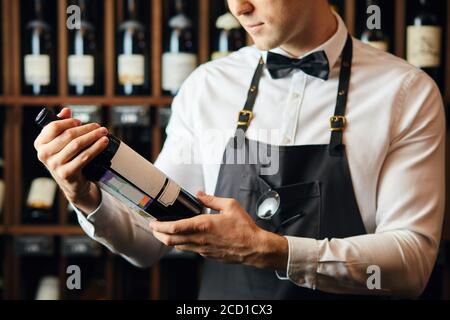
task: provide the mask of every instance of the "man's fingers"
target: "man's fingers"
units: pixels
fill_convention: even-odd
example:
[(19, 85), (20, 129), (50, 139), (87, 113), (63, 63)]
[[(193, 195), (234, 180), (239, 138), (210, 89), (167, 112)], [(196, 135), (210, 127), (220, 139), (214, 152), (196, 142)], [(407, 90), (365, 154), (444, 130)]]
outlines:
[[(82, 131), (84, 132), (88, 131), (88, 132), (76, 138), (71, 141), (66, 145), (62, 145), (62, 150), (58, 151), (53, 158), (49, 160), (49, 167), (51, 163), (57, 166), (62, 165), (74, 158), (78, 154), (104, 136), (106, 136), (108, 132), (106, 128), (99, 128), (89, 132), (87, 128)], [(58, 146), (54, 148), (60, 148)]]
[(70, 118), (68, 119), (60, 120), (52, 122), (43, 128), (41, 132), (35, 141), (35, 147), (48, 143), (54, 139), (67, 129), (79, 126), (81, 121), (74, 119)]
[(190, 245), (197, 246), (203, 246), (207, 245), (207, 243), (204, 237), (204, 236), (195, 235), (191, 234), (185, 235), (171, 235), (153, 230), (153, 234), (159, 241), (168, 246)]
[(72, 117), (72, 113), (70, 108), (63, 108), (58, 114), (57, 116), (60, 118), (65, 119), (70, 118)]
[(64, 165), (59, 167), (56, 171), (57, 175), (62, 179), (67, 179), (80, 171), (94, 158), (106, 148), (108, 144), (109, 139), (107, 137), (103, 137), (95, 142), (94, 144), (82, 152), (71, 161)]
[(197, 193), (197, 195), (198, 199), (206, 206), (219, 212), (225, 209), (236, 205), (237, 201), (233, 199), (227, 198), (222, 198), (209, 195), (201, 191)]
[[(55, 154), (59, 152), (67, 147), (71, 144), (76, 144), (80, 143), (84, 141), (84, 136), (95, 131), (99, 138), (100, 137), (107, 134), (107, 128), (99, 129), (101, 125), (94, 123), (89, 124), (83, 125), (78, 127), (70, 128), (64, 131), (63, 133), (47, 144), (48, 148)], [(77, 151), (81, 151), (80, 149)]]
[(204, 220), (204, 216), (208, 217), (208, 214), (203, 216), (197, 216), (192, 218), (175, 221), (165, 222), (155, 220), (150, 223), (150, 227), (155, 231), (162, 233), (173, 235), (174, 234), (187, 234), (201, 232), (206, 230), (208, 226), (208, 222)]

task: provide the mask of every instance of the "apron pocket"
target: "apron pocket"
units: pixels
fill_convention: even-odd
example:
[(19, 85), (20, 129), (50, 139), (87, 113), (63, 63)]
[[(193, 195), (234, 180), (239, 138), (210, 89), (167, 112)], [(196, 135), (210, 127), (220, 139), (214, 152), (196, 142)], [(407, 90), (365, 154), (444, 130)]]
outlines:
[[(320, 181), (303, 182), (277, 187), (272, 187), (262, 177), (251, 175), (242, 176), (238, 200), (242, 207), (245, 208), (256, 222), (258, 226), (269, 231), (284, 235), (313, 238), (317, 239), (319, 236), (321, 209), (321, 188)], [(280, 206), (276, 214), (269, 220), (265, 220), (258, 217), (257, 212), (257, 203), (259, 198), (269, 190), (274, 190), (280, 195)]]

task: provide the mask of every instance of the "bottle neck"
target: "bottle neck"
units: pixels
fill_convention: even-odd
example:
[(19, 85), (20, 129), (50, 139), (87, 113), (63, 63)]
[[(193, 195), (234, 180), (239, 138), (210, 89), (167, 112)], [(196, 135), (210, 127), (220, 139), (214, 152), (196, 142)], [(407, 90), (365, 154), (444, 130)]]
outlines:
[(44, 0), (34, 0), (34, 16), (35, 20), (44, 20), (44, 4), (45, 6)]
[(184, 0), (176, 0), (175, 3), (175, 10), (177, 14), (184, 14), (185, 12), (185, 4)]
[(89, 15), (90, 11), (88, 6), (88, 2), (84, 0), (78, 0), (78, 5), (80, 9), (81, 20), (84, 21), (89, 21), (90, 16)]
[(429, 0), (419, 0), (419, 6), (423, 9), (431, 9), (432, 7), (432, 2)]
[(126, 13), (125, 20), (133, 21), (137, 21), (138, 19), (138, 4), (136, 0), (127, 0), (126, 3)]

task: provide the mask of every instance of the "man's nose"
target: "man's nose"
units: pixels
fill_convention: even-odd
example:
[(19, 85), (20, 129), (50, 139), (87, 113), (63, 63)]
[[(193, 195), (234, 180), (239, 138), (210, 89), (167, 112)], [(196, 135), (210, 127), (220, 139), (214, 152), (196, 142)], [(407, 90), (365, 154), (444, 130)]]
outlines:
[(242, 15), (246, 15), (251, 13), (254, 9), (254, 7), (251, 1), (247, 0), (228, 0), (228, 4), (231, 12), (237, 17)]

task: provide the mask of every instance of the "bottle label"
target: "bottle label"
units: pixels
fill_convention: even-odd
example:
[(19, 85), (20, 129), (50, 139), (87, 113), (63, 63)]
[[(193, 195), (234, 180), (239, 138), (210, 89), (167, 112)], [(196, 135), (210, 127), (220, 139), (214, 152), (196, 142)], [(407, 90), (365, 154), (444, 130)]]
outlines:
[(408, 62), (420, 68), (440, 67), (441, 63), (441, 49), (442, 45), (441, 40), (442, 30), (440, 27), (432, 26), (408, 26), (407, 31), (407, 58)]
[(197, 57), (195, 54), (185, 53), (164, 53), (162, 59), (163, 66), (162, 83), (162, 89), (169, 91), (174, 92), (178, 91), (184, 81), (197, 66)]
[(53, 205), (57, 188), (57, 186), (54, 180), (49, 178), (37, 178), (33, 180), (31, 185), (30, 190), (27, 201), (27, 206), (31, 208), (42, 209), (50, 209)]
[(3, 179), (0, 179), (0, 217), (3, 211), (4, 198), (5, 188), (5, 184)]
[(148, 209), (153, 201), (153, 199), (139, 190), (120, 176), (111, 170), (107, 170), (106, 172), (99, 181), (100, 187), (112, 195), (120, 200), (125, 204), (134, 209), (141, 209), (144, 211)]
[(119, 174), (126, 180), (131, 182), (140, 190), (145, 193), (154, 200), (161, 192), (159, 200), (160, 203), (166, 206), (173, 204), (177, 198), (181, 188), (176, 184), (170, 181), (166, 183), (167, 178), (165, 174), (144, 158), (129, 147), (125, 143), (121, 142), (117, 151), (111, 161), (111, 171), (117, 172)]
[(24, 63), (25, 83), (28, 85), (40, 85), (45, 86), (50, 84), (50, 55), (26, 55), (24, 58)]
[(137, 55), (135, 54), (131, 55), (121, 54), (118, 58), (118, 65), (119, 83), (122, 85), (143, 85), (145, 80), (145, 60), (144, 55)]
[(69, 85), (75, 85), (92, 86), (94, 83), (94, 57), (91, 55), (70, 55), (68, 58), (68, 69)]
[(217, 51), (213, 53), (211, 57), (212, 60), (216, 60), (227, 56), (232, 52), (225, 52)]
[(375, 48), (381, 50), (385, 52), (388, 52), (388, 43), (385, 41), (368, 41), (366, 43)]

